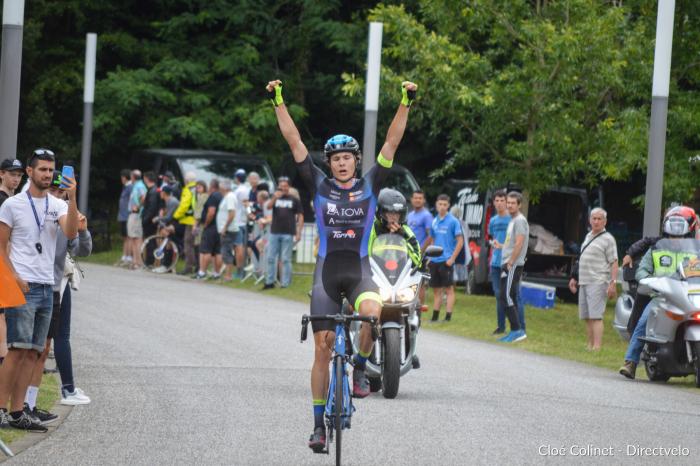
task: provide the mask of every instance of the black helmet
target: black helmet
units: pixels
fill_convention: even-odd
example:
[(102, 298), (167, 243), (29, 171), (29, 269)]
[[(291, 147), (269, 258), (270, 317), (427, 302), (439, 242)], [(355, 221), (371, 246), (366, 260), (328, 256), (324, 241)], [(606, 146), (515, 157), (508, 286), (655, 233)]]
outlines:
[(359, 162), (360, 156), (361, 154), (359, 144), (356, 139), (347, 135), (340, 134), (332, 137), (327, 141), (324, 147), (324, 153), (327, 158), (336, 153), (343, 152), (351, 152)]
[(399, 224), (403, 224), (405, 221), (407, 210), (406, 198), (397, 190), (389, 188), (384, 188), (379, 193), (376, 212), (377, 217), (385, 228), (388, 228), (388, 226), (385, 213), (394, 212), (399, 214)]

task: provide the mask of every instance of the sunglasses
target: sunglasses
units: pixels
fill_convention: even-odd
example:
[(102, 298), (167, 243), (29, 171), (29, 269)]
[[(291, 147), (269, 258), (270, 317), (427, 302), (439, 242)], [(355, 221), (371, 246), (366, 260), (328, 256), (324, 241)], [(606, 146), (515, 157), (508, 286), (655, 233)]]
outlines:
[(31, 167), (33, 160), (55, 161), (55, 156), (54, 152), (48, 149), (35, 149), (29, 159), (27, 165)]
[(278, 183), (285, 182), (289, 183), (290, 180), (289, 177), (283, 176), (281, 178), (280, 176), (277, 180)]

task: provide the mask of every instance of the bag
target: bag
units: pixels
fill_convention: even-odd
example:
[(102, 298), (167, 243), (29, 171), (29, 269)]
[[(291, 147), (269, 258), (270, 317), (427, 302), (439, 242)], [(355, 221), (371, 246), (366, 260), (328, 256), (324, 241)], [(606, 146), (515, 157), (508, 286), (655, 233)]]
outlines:
[(78, 291), (82, 278), (84, 278), (84, 274), (82, 270), (75, 259), (68, 253), (66, 256), (64, 271), (64, 277), (66, 277), (71, 286), (71, 289)]
[(593, 241), (607, 232), (608, 231), (603, 231), (595, 236), (587, 243), (583, 246), (580, 252), (579, 256), (575, 261), (572, 267), (570, 277), (577, 281), (579, 280), (579, 264), (581, 256), (585, 250)]

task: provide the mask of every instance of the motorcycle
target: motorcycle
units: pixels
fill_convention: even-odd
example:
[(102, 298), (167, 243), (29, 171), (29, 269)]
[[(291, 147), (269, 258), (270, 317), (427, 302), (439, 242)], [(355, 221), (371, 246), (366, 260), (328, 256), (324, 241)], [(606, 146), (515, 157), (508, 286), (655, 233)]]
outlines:
[[(412, 370), (416, 350), (417, 334), (420, 323), (419, 314), (421, 307), (419, 300), (419, 290), (423, 283), (429, 276), (424, 271), (424, 266), (415, 267), (409, 257), (406, 240), (398, 234), (388, 233), (380, 235), (375, 239), (370, 257), (372, 279), (379, 288), (382, 301), (381, 326), (371, 354), (366, 365), (366, 369), (371, 391), (375, 392), (381, 390), (385, 398), (392, 399), (398, 395), (400, 377)], [(355, 353), (359, 352), (359, 344), (360, 322), (355, 322), (351, 327), (350, 338)], [(431, 246), (424, 253), (424, 257), (436, 257), (442, 255), (442, 247)]]
[[(696, 387), (700, 388), (700, 259), (700, 241), (693, 239), (664, 239), (657, 242), (656, 249), (674, 251), (682, 255), (683, 259), (674, 275), (670, 276), (645, 278), (639, 282), (636, 293), (652, 296), (646, 329), (646, 335), (641, 339), (645, 344), (641, 357), (650, 380), (666, 382), (671, 377), (684, 377), (694, 373), (696, 380)], [(630, 295), (619, 299), (617, 305), (614, 326), (622, 338), (629, 339), (626, 323), (631, 310)]]

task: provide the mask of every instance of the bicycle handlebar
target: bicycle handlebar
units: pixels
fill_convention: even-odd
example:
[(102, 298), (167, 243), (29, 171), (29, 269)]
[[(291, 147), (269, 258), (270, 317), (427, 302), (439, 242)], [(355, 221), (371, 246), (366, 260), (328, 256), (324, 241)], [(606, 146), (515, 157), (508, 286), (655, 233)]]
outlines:
[(330, 315), (303, 315), (301, 323), (302, 328), (301, 333), (301, 343), (307, 339), (308, 323), (314, 321), (334, 321), (338, 323), (346, 323), (356, 321), (366, 322), (376, 326), (378, 318), (371, 316), (337, 314)]

